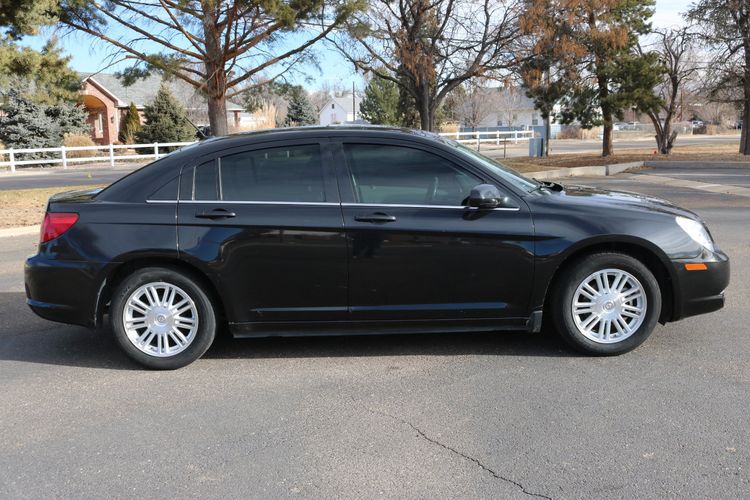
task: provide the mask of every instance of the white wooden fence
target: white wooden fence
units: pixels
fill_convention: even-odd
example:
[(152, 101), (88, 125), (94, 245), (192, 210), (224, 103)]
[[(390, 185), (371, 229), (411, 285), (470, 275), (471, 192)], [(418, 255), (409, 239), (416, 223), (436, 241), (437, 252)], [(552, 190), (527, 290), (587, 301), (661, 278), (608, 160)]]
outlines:
[(462, 144), (473, 144), (479, 149), (481, 143), (491, 143), (497, 145), (503, 144), (509, 140), (516, 144), (520, 141), (525, 141), (534, 138), (534, 130), (515, 130), (513, 131), (487, 131), (465, 132), (460, 132), (440, 133), (441, 136), (453, 139)]
[[(108, 162), (110, 166), (114, 166), (116, 160), (122, 160), (157, 159), (165, 154), (163, 148), (185, 146), (195, 142), (174, 142), (172, 143), (155, 143), (151, 144), (88, 146), (26, 149), (6, 149), (0, 150), (0, 167), (10, 167), (11, 172), (16, 172), (16, 167), (21, 166), (59, 164), (65, 169), (69, 164), (92, 162)], [(57, 153), (57, 157), (30, 159), (22, 159), (24, 154), (43, 153)], [(70, 152), (91, 151), (97, 152), (92, 156), (71, 157)], [(137, 149), (147, 149), (149, 152), (138, 153)], [(104, 154), (95, 154), (102, 151)]]
[[(157, 159), (164, 154), (162, 148), (185, 146), (195, 142), (175, 142), (166, 143), (90, 146), (25, 149), (0, 149), (0, 167), (10, 167), (10, 172), (16, 172), (18, 166), (61, 164), (64, 170), (71, 164), (77, 163), (108, 162), (110, 166), (114, 166), (116, 160), (128, 160)], [(463, 144), (475, 145), (478, 150), (482, 144), (506, 145), (509, 140), (516, 144), (520, 141), (525, 141), (534, 137), (534, 131), (530, 130), (510, 131), (460, 132), (441, 133), (442, 136), (454, 139)], [(23, 159), (24, 154), (43, 153), (57, 153), (56, 157), (31, 159)], [(70, 152), (93, 151), (93, 156), (71, 156)], [(148, 149), (147, 153), (137, 152), (138, 149)]]

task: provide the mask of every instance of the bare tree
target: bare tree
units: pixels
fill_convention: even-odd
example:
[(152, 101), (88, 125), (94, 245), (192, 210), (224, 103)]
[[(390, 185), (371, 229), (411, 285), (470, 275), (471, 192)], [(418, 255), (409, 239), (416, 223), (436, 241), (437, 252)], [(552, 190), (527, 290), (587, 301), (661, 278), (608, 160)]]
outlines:
[(306, 59), (310, 46), (326, 36), (359, 6), (359, 0), (300, 0), (290, 3), (253, 0), (96, 0), (85, 2), (78, 0), (66, 0), (59, 3), (62, 24), (111, 44), (122, 56), (137, 63), (124, 75), (133, 79), (154, 69), (189, 83), (206, 97), (211, 128), (215, 135), (227, 134), (226, 100), (238, 96), (256, 79), (269, 80), (262, 76), (268, 72), (277, 72), (271, 80), (289, 71), (297, 63)]
[(421, 129), (433, 130), (436, 110), (451, 91), (468, 80), (478, 77), (493, 77), (516, 65), (521, 48), (519, 42), (518, 20), (522, 0), (372, 0), (368, 10), (351, 16), (347, 22), (347, 34), (328, 39), (359, 69), (395, 83), (414, 100), (419, 114)]
[(466, 92), (460, 94), (457, 99), (456, 110), (459, 120), (463, 125), (472, 129), (476, 129), (486, 119), (496, 111), (498, 103), (498, 91), (494, 88), (484, 88), (480, 86), (478, 82), (470, 81), (466, 86)]
[[(693, 38), (687, 26), (678, 29), (662, 30), (654, 30), (652, 34), (655, 40), (652, 50), (658, 55), (659, 60), (663, 67), (663, 76), (654, 91), (660, 101), (660, 105), (646, 110), (647, 114), (654, 125), (657, 148), (660, 154), (668, 155), (671, 151), (678, 134), (673, 128), (673, 120), (682, 113), (683, 94), (688, 84), (696, 78), (700, 70), (699, 64), (694, 56)], [(638, 50), (642, 54), (643, 50), (639, 45)]]
[(494, 104), (498, 111), (498, 117), (500, 122), (512, 128), (518, 118), (518, 112), (521, 106), (524, 95), (522, 88), (507, 85), (498, 90), (498, 94)]
[(699, 37), (710, 50), (710, 70), (707, 81), (712, 100), (719, 102), (732, 103), (742, 108), (742, 132), (739, 149), (741, 154), (750, 155), (750, 80), (750, 2), (746, 0), (698, 0), (690, 6), (687, 17), (695, 22), (701, 29)]
[(310, 100), (313, 105), (317, 111), (321, 111), (324, 105), (328, 102), (331, 97), (331, 92), (321, 89), (315, 91), (310, 94)]

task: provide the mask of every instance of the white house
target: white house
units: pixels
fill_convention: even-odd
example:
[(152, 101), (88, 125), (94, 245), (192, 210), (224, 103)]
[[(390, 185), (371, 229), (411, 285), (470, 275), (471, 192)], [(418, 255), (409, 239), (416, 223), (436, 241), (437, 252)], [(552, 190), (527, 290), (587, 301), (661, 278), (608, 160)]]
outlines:
[(359, 110), (362, 99), (360, 96), (355, 94), (353, 98), (351, 91), (340, 96), (330, 98), (319, 111), (319, 121), (320, 125), (328, 125), (340, 123), (351, 122), (360, 119), (360, 115)]
[[(494, 129), (498, 127), (523, 128), (543, 125), (543, 120), (539, 111), (535, 109), (533, 100), (527, 97), (523, 89), (515, 87), (503, 87), (499, 88), (487, 88), (488, 95), (482, 99), (481, 112), (477, 117), (482, 117), (475, 128), (490, 128)], [(461, 120), (461, 128), (470, 128), (465, 120)]]

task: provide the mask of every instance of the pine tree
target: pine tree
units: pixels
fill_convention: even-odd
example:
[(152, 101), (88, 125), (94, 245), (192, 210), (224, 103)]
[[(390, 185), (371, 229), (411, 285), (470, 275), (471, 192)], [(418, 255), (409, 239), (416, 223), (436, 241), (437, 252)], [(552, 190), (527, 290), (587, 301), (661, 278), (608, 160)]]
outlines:
[(44, 45), (40, 52), (27, 47), (22, 47), (8, 40), (0, 39), (0, 90), (6, 90), (14, 89), (38, 104), (56, 104), (62, 102), (74, 102), (78, 99), (81, 83), (79, 75), (68, 66), (70, 58), (62, 55), (61, 49), (57, 47), (54, 37)]
[(159, 142), (159, 143), (192, 141), (195, 137), (195, 130), (189, 121), (184, 108), (170, 91), (166, 84), (162, 84), (152, 103), (144, 108), (145, 125), (136, 134), (137, 142), (145, 144)]
[[(26, 149), (58, 147), (62, 145), (64, 135), (68, 133), (77, 134), (89, 131), (89, 126), (86, 122), (86, 115), (82, 108), (66, 103), (50, 106), (37, 103), (15, 91), (9, 91), (3, 96), (6, 102), (0, 115), (0, 140), (7, 148)], [(57, 155), (54, 153), (24, 154), (23, 159), (44, 158)]]
[(364, 97), (360, 106), (360, 112), (361, 116), (372, 124), (387, 125), (400, 125), (399, 100), (399, 88), (394, 82), (380, 78), (374, 77), (368, 84), (365, 90)]
[(304, 89), (300, 87), (295, 87), (290, 93), (290, 97), (287, 114), (285, 121), (285, 126), (297, 126), (312, 125), (317, 123), (319, 118), (315, 109), (309, 100)]
[[(556, 120), (566, 124), (576, 121), (586, 128), (603, 125), (602, 157), (613, 154), (612, 132), (615, 119), (623, 120), (625, 108), (636, 107), (643, 110), (651, 109), (658, 105), (653, 96), (653, 87), (663, 69), (651, 55), (636, 55), (635, 50), (639, 37), (650, 30), (649, 21), (653, 13), (653, 0), (528, 0), (527, 7), (520, 20), (521, 31), (535, 40), (532, 50), (533, 54), (521, 70), (528, 93), (544, 117), (555, 115)], [(555, 105), (560, 105), (560, 112), (555, 114)]]
[(135, 104), (132, 101), (121, 123), (118, 138), (121, 143), (126, 144), (131, 144), (134, 142), (136, 135), (141, 129), (140, 117)]

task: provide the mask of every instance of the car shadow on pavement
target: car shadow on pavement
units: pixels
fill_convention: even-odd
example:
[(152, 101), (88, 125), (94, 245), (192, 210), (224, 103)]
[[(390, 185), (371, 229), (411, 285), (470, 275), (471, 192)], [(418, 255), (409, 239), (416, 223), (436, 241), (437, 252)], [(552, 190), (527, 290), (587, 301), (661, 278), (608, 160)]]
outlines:
[[(281, 337), (246, 339), (233, 339), (227, 331), (221, 331), (213, 345), (203, 357), (210, 359), (249, 359), (396, 356), (442, 356), (461, 355), (571, 357), (578, 356), (564, 345), (556, 335), (546, 333), (532, 334), (521, 332), (429, 334), (401, 334), (377, 336), (335, 336)], [(125, 370), (140, 369), (139, 365), (132, 362), (121, 352), (108, 326), (96, 330), (50, 322), (37, 317), (26, 307), (24, 293), (0, 293), (0, 361), (13, 361), (42, 364)]]
[(401, 334), (358, 336), (322, 336), (233, 339), (227, 333), (217, 340), (203, 357), (228, 359), (255, 358), (269, 359), (276, 358), (350, 357), (391, 356), (440, 356), (463, 355), (565, 357), (577, 356), (565, 346), (557, 336), (549, 333), (533, 334), (522, 332), (507, 332), (427, 334)]

